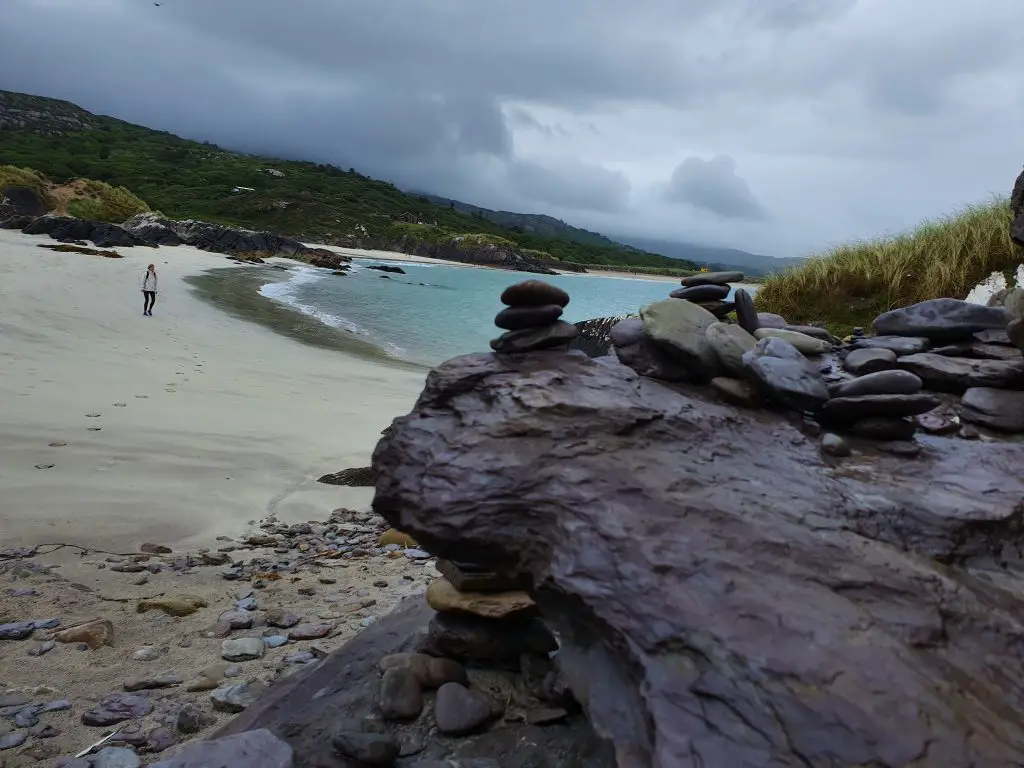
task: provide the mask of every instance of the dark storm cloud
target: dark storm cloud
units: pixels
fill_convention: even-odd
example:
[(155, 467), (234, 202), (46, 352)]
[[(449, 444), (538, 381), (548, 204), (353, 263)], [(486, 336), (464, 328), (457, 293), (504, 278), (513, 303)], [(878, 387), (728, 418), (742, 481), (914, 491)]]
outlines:
[[(890, 226), (894, 204), (940, 205), (934, 183), (915, 182), (929, 173), (937, 156), (962, 191), (946, 188), (950, 199), (998, 187), (992, 145), (1013, 145), (1012, 127), (1023, 123), (1017, 78), (1024, 65), (1014, 31), (1024, 28), (1024, 2), (999, 0), (971, 4), (942, 0), (923, 6), (919, 0), (635, 0), (628, 4), (591, 0), (428, 0), (162, 0), (159, 8), (149, 0), (2, 0), (0, 11), (0, 87), (66, 98), (89, 109), (240, 150), (334, 163), (416, 188), (492, 206), (554, 213), (584, 226), (625, 226), (685, 237), (690, 230), (732, 237), (738, 220), (760, 228), (747, 234), (770, 240), (796, 230), (786, 217), (807, 216), (824, 229), (816, 238), (848, 233), (847, 210), (862, 211), (859, 227)], [(646, 199), (664, 180), (665, 165), (685, 155), (737, 157), (753, 187), (772, 198), (772, 216), (767, 218), (742, 178), (707, 163), (680, 168), (673, 204)], [(885, 187), (892, 200), (849, 172), (837, 187), (833, 163), (851, 161), (853, 169), (892, 168), (893, 157), (905, 164), (906, 188)], [(840, 206), (821, 191), (863, 197), (858, 206)]]
[(718, 215), (724, 218), (758, 220), (766, 218), (765, 211), (752, 192), (746, 180), (736, 174), (736, 162), (731, 157), (720, 155), (706, 161), (697, 157), (688, 157), (674, 170), (666, 191), (666, 197), (671, 201), (685, 203)]

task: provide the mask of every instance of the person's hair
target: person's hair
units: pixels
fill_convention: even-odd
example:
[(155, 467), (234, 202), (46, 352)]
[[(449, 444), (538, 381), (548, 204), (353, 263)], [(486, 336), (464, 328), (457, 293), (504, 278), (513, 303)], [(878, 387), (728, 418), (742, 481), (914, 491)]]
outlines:
[(147, 272), (151, 270), (155, 271), (155, 264), (149, 264), (147, 268)]

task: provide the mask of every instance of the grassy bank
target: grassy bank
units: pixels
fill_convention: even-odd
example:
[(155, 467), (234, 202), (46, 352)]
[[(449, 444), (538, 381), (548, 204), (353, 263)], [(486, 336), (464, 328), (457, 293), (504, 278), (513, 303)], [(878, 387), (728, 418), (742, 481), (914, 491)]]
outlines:
[(824, 322), (833, 333), (844, 335), (856, 326), (868, 328), (877, 314), (932, 298), (949, 297), (964, 298), (973, 287), (993, 272), (1015, 270), (1024, 258), (1024, 251), (1013, 244), (1010, 238), (1011, 213), (1006, 199), (990, 203), (968, 207), (959, 213), (939, 220), (926, 222), (910, 232), (887, 238), (839, 246), (824, 254), (811, 258), (802, 266), (766, 278), (755, 296), (758, 310), (779, 313), (793, 323)]

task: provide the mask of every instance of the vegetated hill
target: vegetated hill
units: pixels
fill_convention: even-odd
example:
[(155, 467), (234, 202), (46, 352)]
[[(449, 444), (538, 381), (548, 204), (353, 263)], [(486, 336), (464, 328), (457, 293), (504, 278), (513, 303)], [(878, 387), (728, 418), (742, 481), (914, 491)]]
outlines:
[(738, 269), (754, 276), (766, 275), (782, 271), (792, 266), (798, 266), (806, 260), (802, 257), (782, 257), (778, 258), (746, 252), (742, 250), (630, 236), (623, 236), (618, 238), (621, 242), (632, 245), (642, 250), (651, 250), (672, 257), (692, 261), (701, 266), (707, 266), (711, 269)]
[(401, 242), (422, 234), (433, 243), (464, 234), (492, 235), (513, 241), (518, 247), (564, 262), (643, 270), (696, 270), (692, 263), (615, 244), (589, 243), (507, 229), (494, 222), (402, 192), (394, 185), (329, 165), (248, 155), (92, 113), (66, 101), (0, 91), (0, 163), (40, 171), (56, 184), (79, 178), (95, 179), (129, 189), (169, 218), (192, 218), (272, 231), (312, 241), (345, 243), (357, 239), (369, 242)]
[(893, 237), (839, 246), (824, 254), (808, 259), (802, 267), (767, 278), (754, 297), (759, 309), (783, 314), (791, 323), (824, 322), (836, 335), (844, 335), (857, 326), (868, 328), (878, 314), (929, 299), (948, 297), (964, 298), (974, 286), (994, 272), (1014, 273), (1024, 258), (1024, 251), (1011, 238), (1012, 211), (1006, 199), (970, 207), (955, 215), (922, 224), (913, 231)]
[(601, 234), (570, 225), (559, 219), (543, 214), (529, 214), (492, 210), (467, 203), (427, 193), (413, 193), (426, 198), (435, 204), (490, 221), (504, 228), (526, 234), (557, 238), (588, 245), (628, 247)]
[(801, 262), (801, 258), (775, 258), (746, 252), (742, 250), (699, 245), (685, 242), (659, 240), (625, 236), (614, 239), (604, 235), (570, 225), (559, 219), (541, 214), (528, 214), (493, 210), (423, 192), (422, 196), (440, 205), (487, 220), (514, 231), (558, 238), (589, 245), (617, 246), (656, 253), (715, 269), (739, 269), (753, 275), (762, 275), (772, 273)]

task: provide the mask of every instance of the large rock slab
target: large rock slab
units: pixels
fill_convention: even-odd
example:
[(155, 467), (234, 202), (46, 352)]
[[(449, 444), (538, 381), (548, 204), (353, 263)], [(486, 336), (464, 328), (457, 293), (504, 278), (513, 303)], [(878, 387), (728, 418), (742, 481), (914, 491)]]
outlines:
[[(1024, 632), (1019, 525), (1024, 445), (919, 437), (925, 448), (915, 460), (860, 449), (846, 472), (827, 464), (816, 443), (771, 411), (747, 412), (705, 401), (701, 395), (643, 379), (623, 367), (599, 364), (576, 352), (505, 360), (481, 354), (458, 358), (434, 368), (412, 413), (396, 421), (373, 455), (378, 478), (374, 509), (443, 558), (481, 560), (531, 582), (538, 607), (559, 635), (561, 668), (600, 734), (614, 743), (619, 767), (745, 768), (872, 765), (941, 768), (1013, 765), (1024, 751), (1024, 675), (1017, 640)], [(979, 578), (966, 567), (992, 570), (994, 578)], [(317, 679), (331, 690), (338, 684), (326, 673)]]
[(923, 380), (926, 388), (942, 392), (961, 393), (972, 387), (988, 387), (1008, 389), (1024, 389), (1024, 360), (1015, 361), (985, 360), (949, 357), (932, 353), (923, 353), (898, 357), (897, 366), (901, 369), (914, 373)]
[(875, 332), (880, 335), (923, 337), (936, 341), (946, 341), (972, 337), (973, 333), (987, 329), (1004, 328), (1010, 319), (1003, 307), (987, 307), (952, 298), (940, 298), (917, 303), (908, 307), (892, 310), (876, 317), (873, 324)]
[(717, 368), (717, 359), (706, 336), (707, 328), (718, 321), (713, 314), (691, 302), (668, 299), (647, 306), (639, 310), (646, 336), (685, 368), (693, 381), (706, 381), (714, 376)]

